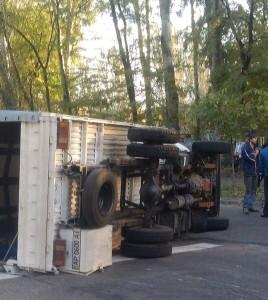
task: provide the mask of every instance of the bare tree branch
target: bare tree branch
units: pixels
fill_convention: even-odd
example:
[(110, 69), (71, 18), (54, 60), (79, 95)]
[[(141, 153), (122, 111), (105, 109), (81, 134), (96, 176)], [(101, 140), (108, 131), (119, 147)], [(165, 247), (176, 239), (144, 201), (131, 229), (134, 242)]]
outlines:
[[(128, 95), (131, 107), (133, 122), (137, 122), (138, 120), (135, 91), (134, 85), (133, 74), (131, 66), (129, 59), (129, 55), (127, 57), (128, 49), (124, 49), (122, 40), (119, 28), (118, 20), (116, 12), (115, 4), (114, 0), (109, 0), (110, 4), (113, 21), (116, 33), (119, 48), (119, 52), (124, 69), (125, 80), (126, 82)], [(127, 46), (127, 43), (124, 44)]]
[(51, 110), (50, 92), (49, 89), (48, 82), (47, 65), (43, 63), (43, 62), (36, 47), (35, 46), (27, 36), (19, 29), (15, 26), (9, 23), (7, 23), (7, 27), (8, 26), (16, 32), (26, 41), (33, 51), (40, 66), (42, 70), (45, 88), (46, 98), (47, 107), (48, 111), (52, 111)]
[(244, 48), (244, 44), (239, 36), (232, 19), (230, 6), (228, 0), (221, 0), (221, 1), (225, 8), (227, 12), (229, 23), (230, 21), (230, 25), (233, 33), (238, 44), (240, 49), (243, 50)]

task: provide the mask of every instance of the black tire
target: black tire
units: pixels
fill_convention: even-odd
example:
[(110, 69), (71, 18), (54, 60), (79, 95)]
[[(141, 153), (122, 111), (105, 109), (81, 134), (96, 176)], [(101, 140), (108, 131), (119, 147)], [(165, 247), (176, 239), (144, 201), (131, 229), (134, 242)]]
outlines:
[(121, 253), (126, 256), (128, 257), (143, 258), (154, 258), (170, 256), (172, 253), (172, 247), (171, 243), (165, 243), (145, 244), (139, 244), (131, 243), (124, 241), (122, 241), (121, 246)]
[(135, 143), (127, 145), (127, 154), (132, 157), (141, 157), (159, 159), (170, 159), (175, 160), (179, 159), (179, 155), (180, 151), (179, 150), (176, 146), (170, 145), (156, 145), (138, 144)]
[(97, 227), (101, 227), (110, 223), (116, 206), (117, 192), (116, 178), (114, 174), (110, 171), (106, 169), (99, 168), (92, 171), (87, 178), (85, 182), (84, 187), (82, 194), (82, 216), (86, 226), (87, 225)]
[(193, 142), (192, 147), (192, 151), (193, 153), (208, 154), (221, 154), (230, 153), (231, 150), (230, 145), (230, 144), (220, 141), (215, 142), (205, 141), (196, 141), (198, 142)]
[(196, 233), (200, 233), (205, 232), (207, 231), (207, 227), (208, 217), (207, 212), (202, 210), (192, 210), (191, 221), (191, 232)]
[(208, 218), (207, 225), (207, 230), (210, 231), (219, 231), (228, 229), (229, 225), (229, 219), (225, 218), (216, 217), (214, 218)]
[(128, 139), (131, 141), (140, 142), (157, 143), (155, 144), (167, 143), (171, 143), (171, 144), (179, 142), (180, 138), (178, 131), (172, 129), (158, 128), (137, 128), (133, 127), (128, 129)]
[(173, 231), (170, 227), (166, 226), (159, 225), (155, 225), (151, 228), (147, 228), (138, 226), (132, 227), (125, 227), (122, 233), (125, 238), (126, 241), (132, 243), (162, 243), (170, 241), (173, 239)]

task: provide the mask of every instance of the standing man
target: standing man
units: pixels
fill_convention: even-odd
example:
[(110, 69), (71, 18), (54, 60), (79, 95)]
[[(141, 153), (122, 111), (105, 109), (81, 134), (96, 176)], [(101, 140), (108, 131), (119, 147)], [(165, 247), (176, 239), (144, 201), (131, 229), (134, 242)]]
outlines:
[(265, 135), (265, 143), (262, 148), (260, 154), (260, 174), (264, 179), (264, 190), (265, 204), (263, 209), (263, 213), (261, 216), (261, 217), (268, 218), (268, 130)]
[(253, 206), (255, 202), (256, 198), (257, 180), (257, 156), (259, 155), (259, 151), (256, 147), (257, 143), (257, 134), (254, 130), (248, 134), (248, 138), (242, 150), (243, 168), (244, 175), (245, 193), (243, 205), (243, 211), (246, 215), (250, 212), (259, 212)]

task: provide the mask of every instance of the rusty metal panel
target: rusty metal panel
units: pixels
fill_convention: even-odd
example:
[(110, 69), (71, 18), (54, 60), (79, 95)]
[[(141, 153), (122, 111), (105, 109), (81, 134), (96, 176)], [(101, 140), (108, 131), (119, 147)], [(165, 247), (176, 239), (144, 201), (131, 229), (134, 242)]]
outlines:
[(57, 149), (64, 149), (64, 150), (68, 149), (69, 145), (69, 122), (65, 120), (63, 121), (59, 121), (57, 124)]
[(57, 239), (55, 240), (54, 241), (54, 245), (53, 250), (54, 248), (53, 255), (53, 265), (57, 267), (63, 267), (65, 264), (65, 256), (66, 246), (66, 242), (65, 240)]

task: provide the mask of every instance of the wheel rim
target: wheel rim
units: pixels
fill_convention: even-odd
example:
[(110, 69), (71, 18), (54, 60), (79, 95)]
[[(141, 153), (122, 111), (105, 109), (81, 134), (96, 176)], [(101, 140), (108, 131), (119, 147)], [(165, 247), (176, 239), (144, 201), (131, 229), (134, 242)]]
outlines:
[(113, 200), (114, 192), (113, 188), (111, 184), (105, 183), (101, 188), (99, 194), (98, 207), (99, 205), (99, 211), (104, 217), (110, 211), (113, 205)]

